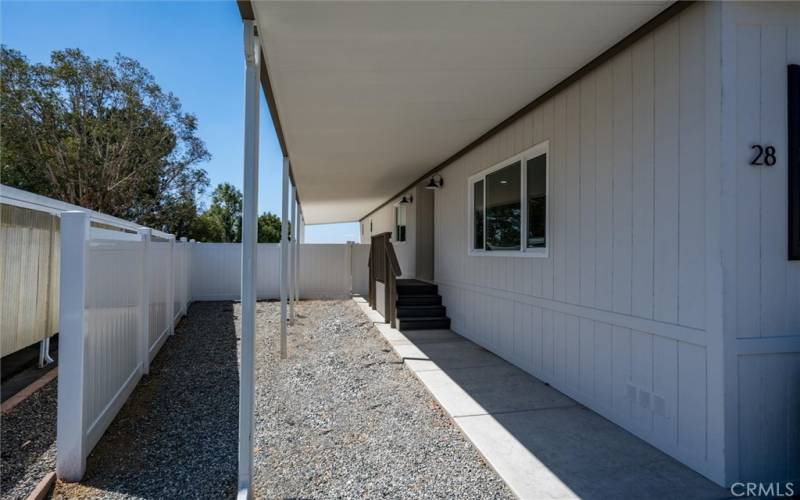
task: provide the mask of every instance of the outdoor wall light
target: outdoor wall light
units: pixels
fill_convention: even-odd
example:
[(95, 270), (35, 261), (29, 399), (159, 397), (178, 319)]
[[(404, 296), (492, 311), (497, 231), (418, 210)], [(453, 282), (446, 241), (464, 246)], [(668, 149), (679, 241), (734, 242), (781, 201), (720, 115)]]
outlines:
[(441, 176), (437, 174), (432, 177), (431, 178), (429, 182), (425, 187), (425, 189), (434, 190), (436, 190), (442, 187), (443, 187), (443, 180)]

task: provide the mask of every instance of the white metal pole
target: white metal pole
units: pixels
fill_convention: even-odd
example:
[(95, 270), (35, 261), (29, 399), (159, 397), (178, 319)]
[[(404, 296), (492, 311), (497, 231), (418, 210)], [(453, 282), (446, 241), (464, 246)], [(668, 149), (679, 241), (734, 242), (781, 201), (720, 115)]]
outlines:
[(302, 213), (302, 206), (300, 205), (298, 199), (298, 218), (299, 222), (298, 224), (297, 253), (296, 280), (296, 290), (298, 301), (301, 293), (299, 286), (300, 284), (300, 246), (305, 240), (305, 226), (304, 217)]
[(257, 272), (257, 224), (259, 109), (260, 50), (254, 22), (247, 19), (244, 23), (244, 48), (246, 64), (245, 77), (245, 130), (244, 134), (243, 199), (241, 289), (241, 364), (240, 379), (238, 473), (238, 498), (243, 499), (252, 499), (252, 475), (254, 420), (253, 412), (254, 404), (254, 372), (256, 305), (256, 288), (255, 280)]
[(57, 449), (56, 468), (57, 476), (64, 481), (73, 482), (79, 481), (85, 472), (86, 460), (86, 429), (84, 403), (86, 377), (85, 354), (85, 322), (87, 241), (89, 234), (89, 218), (87, 213), (71, 211), (62, 213), (60, 231), (60, 258), (59, 367), (59, 379), (57, 391)]
[(295, 202), (297, 206), (297, 222), (294, 229), (295, 235), (294, 239), (295, 243), (294, 249), (295, 255), (294, 264), (294, 276), (293, 274), (295, 302), (299, 301), (300, 296), (299, 287), (299, 274), (300, 252), (300, 231), (302, 216), (300, 208), (299, 198), (295, 197)]
[(295, 238), (297, 223), (297, 205), (295, 195), (295, 189), (293, 185), (292, 189), (291, 210), (291, 232), (289, 265), (289, 280), (290, 302), (289, 306), (290, 310), (290, 324), (294, 325), (295, 321), (295, 309), (296, 293), (294, 275), (295, 277), (296, 259), (295, 249), (296, 245), (296, 236)]
[(280, 266), (280, 290), (281, 310), (280, 339), (281, 359), (287, 359), (287, 310), (288, 288), (288, 259), (289, 255), (288, 250), (288, 209), (289, 159), (284, 156), (283, 163), (281, 229), (280, 251), (281, 249)]
[(140, 358), (142, 374), (149, 374), (149, 342), (150, 320), (150, 266), (149, 262), (150, 244), (152, 233), (151, 229), (147, 228), (142, 228), (138, 230), (141, 240), (141, 253), (140, 266), (142, 271), (140, 275), (139, 318), (140, 334)]

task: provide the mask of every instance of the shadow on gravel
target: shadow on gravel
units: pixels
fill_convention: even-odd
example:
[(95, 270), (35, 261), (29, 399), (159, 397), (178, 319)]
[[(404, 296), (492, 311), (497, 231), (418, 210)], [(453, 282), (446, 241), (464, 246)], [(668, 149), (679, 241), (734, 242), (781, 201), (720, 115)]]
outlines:
[(0, 418), (0, 429), (2, 436), (0, 440), (0, 498), (25, 498), (33, 489), (39, 480), (54, 468), (55, 460), (55, 443), (57, 379), (50, 382)]
[(83, 496), (110, 498), (118, 496), (133, 496), (143, 498), (223, 498), (235, 496), (237, 476), (238, 394), (237, 339), (233, 303), (206, 302), (192, 304), (188, 313), (151, 365), (150, 374), (144, 377), (89, 457), (85, 476), (80, 484), (71, 485), (59, 483), (56, 493), (68, 498)]

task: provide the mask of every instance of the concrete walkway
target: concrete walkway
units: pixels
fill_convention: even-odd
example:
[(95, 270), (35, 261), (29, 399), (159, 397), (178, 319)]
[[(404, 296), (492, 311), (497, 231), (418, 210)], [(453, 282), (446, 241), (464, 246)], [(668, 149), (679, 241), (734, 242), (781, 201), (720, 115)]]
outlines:
[(410, 370), (414, 373), (516, 495), (525, 499), (562, 498), (659, 498), (703, 499), (730, 498), (730, 493), (660, 451), (530, 375), (468, 340), (448, 330), (424, 330), (401, 332), (388, 326), (378, 313), (371, 310), (363, 298), (355, 298), (359, 305)]

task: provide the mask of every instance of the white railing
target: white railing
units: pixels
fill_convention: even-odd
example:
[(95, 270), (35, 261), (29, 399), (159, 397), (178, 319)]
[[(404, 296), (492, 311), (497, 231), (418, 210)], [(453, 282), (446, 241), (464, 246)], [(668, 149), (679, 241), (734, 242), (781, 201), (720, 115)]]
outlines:
[(70, 211), (61, 213), (61, 245), (59, 370), (57, 436), (57, 474), (63, 480), (78, 481), (84, 473), (86, 458), (126, 400), (169, 335), (174, 332), (174, 325), (186, 311), (189, 299), (189, 242), (176, 243), (172, 235), (146, 228), (115, 225), (107, 219), (99, 221), (104, 227), (98, 227), (92, 212)]
[[(304, 244), (299, 244), (299, 296), (304, 299), (347, 298), (352, 293), (366, 295), (368, 291), (368, 267), (369, 245), (355, 244)], [(191, 300), (238, 300), (240, 295), (241, 245), (233, 243), (191, 243)], [(280, 244), (259, 244), (257, 248), (258, 270), (256, 286), (258, 299), (277, 299), (280, 295)]]

